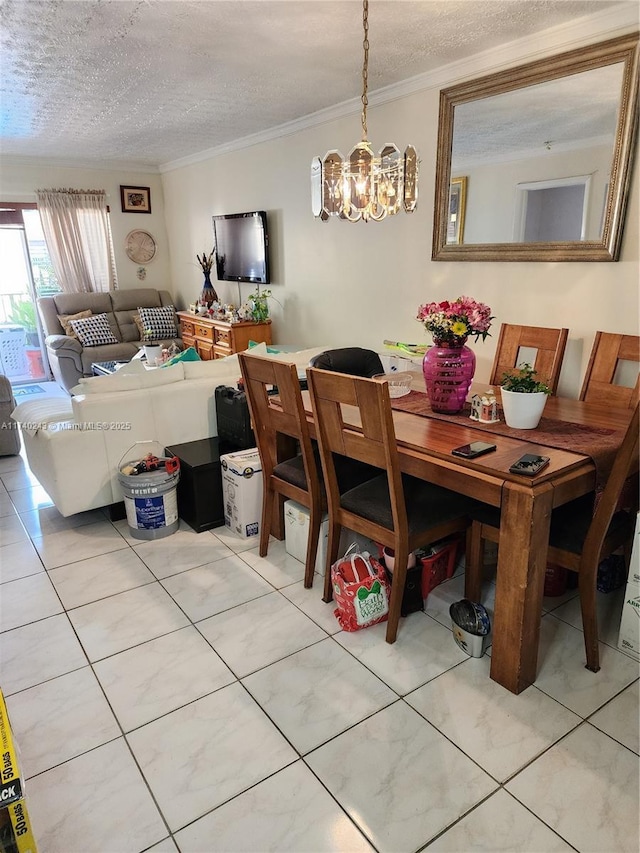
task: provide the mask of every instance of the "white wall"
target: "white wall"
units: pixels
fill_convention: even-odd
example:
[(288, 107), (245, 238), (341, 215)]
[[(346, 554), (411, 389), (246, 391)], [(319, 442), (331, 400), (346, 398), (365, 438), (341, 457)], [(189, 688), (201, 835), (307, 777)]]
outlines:
[[(468, 295), (489, 304), (495, 317), (492, 337), (473, 346), (478, 360), (476, 377), (487, 379), (492, 362), (500, 322), (569, 327), (570, 333), (558, 392), (571, 397), (578, 394), (596, 329), (638, 334), (639, 169), (635, 167), (620, 261), (615, 263), (431, 262), (431, 252), (439, 88), (407, 96), (369, 111), (369, 137), (375, 150), (391, 140), (401, 148), (413, 142), (421, 157), (418, 209), (413, 215), (401, 214), (380, 223), (321, 222), (312, 217), (310, 206), (310, 160), (337, 146), (344, 156), (360, 138), (360, 123), (356, 115), (279, 139), (165, 172), (163, 180), (174, 289), (185, 304), (197, 297), (202, 277), (194, 263), (196, 253), (212, 246), (211, 214), (267, 209), (271, 236), (272, 290), (279, 304), (272, 304), (275, 342), (306, 345), (360, 345), (381, 350), (384, 338), (412, 342), (431, 341), (415, 318), (419, 303)], [(224, 283), (215, 286), (224, 300), (237, 302), (237, 286)], [(243, 284), (243, 299), (252, 287)]]
[[(107, 195), (118, 279), (120, 289), (128, 289), (144, 286), (171, 290), (170, 265), (167, 234), (165, 224), (163, 192), (161, 177), (157, 174), (127, 171), (112, 171), (64, 166), (34, 165), (19, 161), (10, 162), (5, 159), (0, 177), (0, 202), (36, 202), (36, 189), (66, 188), (81, 189), (104, 189)], [(134, 264), (127, 256), (124, 249), (126, 235), (133, 229), (142, 229), (152, 234), (157, 244), (157, 251), (154, 258), (146, 267), (147, 274), (144, 280), (137, 279), (138, 264)], [(123, 213), (121, 209), (120, 186), (150, 186), (151, 214)]]
[(568, 151), (559, 153), (549, 152), (547, 156), (517, 160), (506, 163), (481, 166), (456, 165), (451, 174), (468, 176), (467, 189), (464, 241), (468, 243), (511, 242), (514, 238), (514, 223), (517, 207), (516, 189), (519, 184), (588, 175), (592, 176), (588, 202), (586, 240), (601, 240), (604, 200), (608, 182), (613, 147), (603, 146), (596, 148)]

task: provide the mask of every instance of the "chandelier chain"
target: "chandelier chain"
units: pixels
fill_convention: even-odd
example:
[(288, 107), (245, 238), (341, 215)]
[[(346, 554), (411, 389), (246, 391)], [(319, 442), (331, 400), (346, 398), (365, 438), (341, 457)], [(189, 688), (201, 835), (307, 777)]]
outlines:
[(368, 0), (363, 0), (363, 28), (364, 32), (363, 47), (363, 51), (364, 55), (362, 76), (363, 82), (363, 91), (361, 99), (362, 103), (362, 119), (363, 141), (367, 141), (367, 113), (368, 99), (367, 95), (368, 87), (368, 67), (369, 45), (368, 34), (369, 30), (368, 17)]

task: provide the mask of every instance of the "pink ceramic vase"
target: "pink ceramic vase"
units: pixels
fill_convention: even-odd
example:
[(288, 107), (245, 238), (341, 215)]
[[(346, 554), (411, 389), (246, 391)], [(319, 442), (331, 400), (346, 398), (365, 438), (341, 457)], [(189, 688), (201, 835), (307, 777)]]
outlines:
[(432, 410), (439, 413), (455, 414), (463, 409), (474, 374), (476, 359), (473, 351), (465, 345), (466, 338), (454, 343), (434, 340), (434, 345), (426, 351), (423, 361), (423, 371), (427, 392)]

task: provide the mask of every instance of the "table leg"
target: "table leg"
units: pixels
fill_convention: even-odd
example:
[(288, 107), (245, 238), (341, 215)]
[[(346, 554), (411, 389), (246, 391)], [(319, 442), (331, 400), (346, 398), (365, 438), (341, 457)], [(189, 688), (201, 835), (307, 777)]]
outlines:
[(502, 502), (491, 663), (491, 677), (513, 693), (519, 693), (535, 681), (536, 675), (541, 613), (553, 492), (553, 487), (548, 483), (532, 489), (505, 482)]

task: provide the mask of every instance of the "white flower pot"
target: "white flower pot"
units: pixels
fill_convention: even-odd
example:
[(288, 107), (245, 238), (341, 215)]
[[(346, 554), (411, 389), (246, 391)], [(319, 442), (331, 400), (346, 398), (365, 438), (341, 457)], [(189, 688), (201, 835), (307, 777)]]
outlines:
[(543, 392), (527, 393), (508, 391), (502, 387), (501, 392), (502, 405), (506, 424), (514, 429), (533, 429), (537, 427), (543, 412), (547, 398), (547, 394)]
[(156, 365), (160, 361), (162, 354), (162, 345), (144, 345), (145, 354), (146, 360), (148, 365)]

